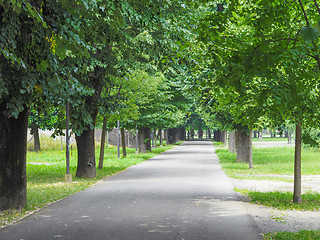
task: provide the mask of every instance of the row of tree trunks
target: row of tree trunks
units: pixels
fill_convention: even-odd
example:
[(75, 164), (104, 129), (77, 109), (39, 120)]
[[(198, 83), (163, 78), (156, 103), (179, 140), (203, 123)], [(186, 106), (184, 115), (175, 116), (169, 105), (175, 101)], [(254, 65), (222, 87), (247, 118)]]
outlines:
[(179, 141), (184, 141), (186, 138), (186, 129), (184, 128), (169, 128), (171, 129), (167, 129), (167, 140), (166, 138), (167, 143), (171, 144), (175, 143)]
[(228, 137), (228, 134), (226, 130), (222, 131), (221, 130), (218, 130), (214, 131), (214, 141), (218, 142), (222, 142), (222, 143), (226, 144), (228, 140), (227, 141)]
[(27, 200), (27, 192), (26, 187), (27, 183), (26, 176), (26, 161), (27, 139), (27, 133), (29, 110), (26, 109), (19, 113), (17, 118), (12, 117), (8, 118), (6, 114), (6, 103), (2, 103), (0, 106), (0, 210), (13, 209), (20, 209), (26, 206)]

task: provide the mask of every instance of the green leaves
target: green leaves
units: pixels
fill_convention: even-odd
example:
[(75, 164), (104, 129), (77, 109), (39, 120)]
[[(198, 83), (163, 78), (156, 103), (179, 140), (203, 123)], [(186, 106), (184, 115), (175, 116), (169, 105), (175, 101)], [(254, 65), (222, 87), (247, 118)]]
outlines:
[(310, 41), (314, 41), (318, 39), (319, 37), (319, 30), (316, 28), (314, 28), (310, 25), (306, 26), (303, 26), (301, 29), (301, 35), (304, 41), (308, 42)]

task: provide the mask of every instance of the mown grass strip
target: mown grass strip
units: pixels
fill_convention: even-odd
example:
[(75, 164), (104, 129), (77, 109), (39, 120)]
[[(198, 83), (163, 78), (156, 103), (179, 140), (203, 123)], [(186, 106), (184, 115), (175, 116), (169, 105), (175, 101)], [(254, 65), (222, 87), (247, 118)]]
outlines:
[(293, 203), (292, 198), (292, 193), (288, 192), (261, 192), (251, 191), (240, 189), (234, 189), (237, 191), (249, 197), (251, 203), (262, 205), (269, 207), (275, 208), (279, 210), (291, 210), (314, 211), (320, 211), (320, 193), (306, 193), (302, 195), (302, 204)]
[[(216, 152), (220, 160), (221, 166), (230, 177), (236, 177), (237, 175), (248, 176), (256, 174), (277, 175), (293, 175), (294, 169), (294, 147), (276, 147), (272, 148), (253, 148), (253, 169), (249, 170), (247, 163), (236, 163), (236, 155), (230, 152), (226, 149), (217, 149)], [(302, 152), (302, 175), (315, 175), (319, 174), (320, 170), (320, 152), (318, 149), (314, 149), (304, 148)]]
[(280, 232), (264, 234), (264, 239), (267, 240), (320, 240), (320, 230), (302, 230), (304, 231), (294, 232)]

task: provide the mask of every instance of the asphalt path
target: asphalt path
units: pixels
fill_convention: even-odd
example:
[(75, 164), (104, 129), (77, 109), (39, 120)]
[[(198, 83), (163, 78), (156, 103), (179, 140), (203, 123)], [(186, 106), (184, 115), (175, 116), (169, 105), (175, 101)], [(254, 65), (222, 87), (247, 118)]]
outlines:
[(113, 176), (90, 188), (51, 205), (19, 222), (0, 231), (0, 240), (52, 240), (63, 239), (86, 240), (104, 239), (117, 240), (156, 240), (164, 239), (185, 240), (220, 239), (248, 240), (261, 239), (258, 227), (247, 211), (244, 205), (233, 190), (233, 186), (220, 167), (211, 142), (190, 141), (140, 164), (129, 168), (125, 171)]

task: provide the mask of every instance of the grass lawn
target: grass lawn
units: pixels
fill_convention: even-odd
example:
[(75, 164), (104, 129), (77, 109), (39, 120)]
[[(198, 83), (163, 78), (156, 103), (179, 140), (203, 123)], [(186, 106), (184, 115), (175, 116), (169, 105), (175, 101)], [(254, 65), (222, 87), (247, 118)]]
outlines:
[[(247, 163), (236, 163), (236, 155), (228, 152), (226, 149), (216, 149), (216, 152), (220, 160), (220, 164), (229, 177), (240, 179), (250, 179), (259, 180), (270, 179), (287, 181), (287, 178), (280, 177), (282, 175), (293, 176), (294, 168), (294, 147), (277, 147), (275, 148), (253, 148), (253, 163), (254, 169), (250, 170), (249, 171)], [(258, 192), (235, 189), (239, 192), (248, 195), (252, 203), (259, 204), (270, 207), (276, 208), (280, 210), (290, 210), (292, 209), (299, 210), (320, 211), (320, 193), (307, 193), (302, 195), (302, 204), (296, 204), (292, 202), (292, 193), (286, 192)], [(320, 174), (320, 150), (316, 149), (304, 148), (302, 150), (302, 175), (316, 175)], [(266, 240), (291, 240), (320, 239), (320, 230), (316, 231), (282, 232), (265, 234), (264, 236)]]
[(265, 234), (264, 236), (265, 240), (320, 240), (320, 230), (314, 231), (309, 231), (303, 230), (305, 231), (293, 232), (281, 232)]
[[(288, 175), (293, 176), (294, 168), (294, 147), (275, 147), (273, 148), (253, 148), (253, 165), (254, 169), (249, 170), (247, 163), (236, 163), (236, 155), (230, 152), (226, 149), (217, 149), (216, 152), (220, 160), (221, 165), (227, 174), (231, 177), (247, 176), (249, 178), (254, 177), (255, 174), (264, 175)], [(320, 151), (316, 149), (312, 149), (304, 148), (302, 152), (302, 175), (315, 175), (320, 174)]]
[(263, 139), (264, 140), (260, 141), (259, 138), (252, 138), (252, 141), (254, 142), (281, 142), (279, 141), (283, 142), (287, 142), (288, 140), (288, 138), (280, 137), (282, 138), (278, 137), (263, 137)]
[[(133, 165), (138, 164), (159, 154), (174, 147), (171, 145), (156, 148), (151, 152), (143, 154), (135, 154), (135, 149), (127, 148), (127, 157), (118, 159), (117, 156), (117, 147), (111, 146), (105, 149), (104, 164), (103, 169), (97, 169), (97, 177), (94, 179), (75, 178), (77, 163), (77, 153), (75, 144), (72, 147), (70, 161), (70, 171), (73, 177), (73, 183), (65, 183), (64, 178), (66, 166), (65, 159), (65, 151), (60, 149), (60, 143), (41, 139), (42, 149), (46, 149), (37, 153), (29, 151), (27, 153), (27, 204), (26, 208), (18, 211), (14, 210), (0, 211), (0, 227), (2, 227), (9, 223), (27, 215), (32, 212), (45, 206), (53, 202), (66, 197), (77, 192), (84, 190), (96, 183), (100, 180), (119, 172)], [(98, 165), (99, 151), (100, 153), (99, 145), (96, 145), (96, 165)], [(28, 146), (29, 149), (33, 147)]]

